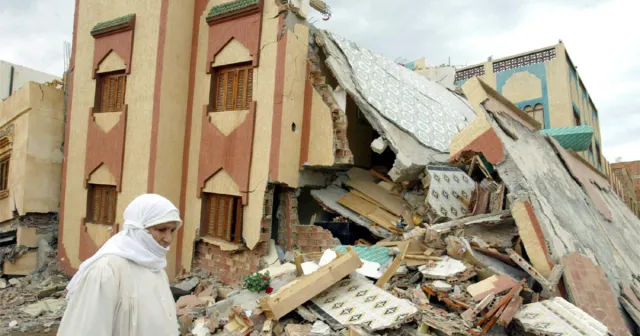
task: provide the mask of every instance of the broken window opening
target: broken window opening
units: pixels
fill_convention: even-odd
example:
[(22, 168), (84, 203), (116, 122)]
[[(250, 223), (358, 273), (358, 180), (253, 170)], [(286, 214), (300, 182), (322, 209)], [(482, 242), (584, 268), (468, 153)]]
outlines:
[(373, 128), (362, 114), (355, 102), (350, 95), (347, 94), (346, 114), (347, 118), (347, 137), (350, 149), (354, 158), (354, 165), (361, 167), (370, 168), (372, 161), (372, 152), (370, 145), (377, 135)]
[(580, 126), (581, 124), (581, 118), (579, 113), (574, 107), (573, 113), (574, 111), (574, 120), (575, 126)]
[(200, 227), (201, 236), (219, 239), (234, 243), (241, 243), (242, 234), (243, 207), (241, 198), (236, 196), (208, 193), (203, 193), (203, 198), (201, 221), (201, 229)]
[(252, 101), (253, 87), (253, 66), (249, 63), (243, 63), (229, 66), (212, 68), (210, 92), (209, 112), (248, 110)]
[(313, 225), (317, 222), (321, 222), (330, 221), (336, 216), (330, 213), (325, 211), (316, 201), (311, 194), (313, 188), (309, 187), (303, 187), (299, 189), (300, 193), (298, 197), (298, 216), (300, 224), (308, 224)]
[(271, 213), (272, 213), (271, 224), (271, 237), (277, 244), (283, 246), (279, 240), (279, 235), (280, 215), (279, 211), (281, 197), (280, 196), (281, 190), (281, 186), (277, 184), (273, 185), (273, 199)]
[(96, 86), (97, 84), (94, 112), (119, 112), (123, 110), (125, 104), (126, 82), (127, 76), (123, 69), (122, 71), (117, 71), (105, 73), (101, 73), (97, 75)]
[(115, 224), (116, 217), (117, 195), (116, 186), (109, 185), (89, 184), (88, 189), (87, 215), (86, 219), (88, 223), (111, 225)]

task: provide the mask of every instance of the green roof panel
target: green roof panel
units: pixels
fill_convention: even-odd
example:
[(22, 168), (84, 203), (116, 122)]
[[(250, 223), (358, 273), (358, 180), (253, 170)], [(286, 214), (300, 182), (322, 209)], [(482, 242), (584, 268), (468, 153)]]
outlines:
[(234, 12), (254, 5), (258, 5), (258, 0), (237, 0), (230, 2), (226, 3), (212, 7), (207, 16), (207, 21), (218, 16)]
[(131, 20), (134, 16), (134, 14), (129, 14), (124, 16), (123, 16), (107, 21), (101, 22), (95, 25), (91, 31), (91, 33), (94, 33), (113, 27), (123, 24)]
[[(357, 253), (361, 259), (366, 260), (372, 262), (376, 262), (383, 266), (387, 264), (391, 258), (388, 248), (380, 246), (369, 246), (357, 245), (355, 246), (351, 246)], [(334, 248), (335, 251), (343, 253), (347, 253), (346, 247), (345, 245), (341, 245)]]
[(575, 151), (576, 152), (581, 152), (589, 149), (594, 132), (592, 126), (586, 125), (574, 126), (570, 127), (546, 129), (540, 130), (540, 134), (551, 136), (557, 140), (563, 148)]

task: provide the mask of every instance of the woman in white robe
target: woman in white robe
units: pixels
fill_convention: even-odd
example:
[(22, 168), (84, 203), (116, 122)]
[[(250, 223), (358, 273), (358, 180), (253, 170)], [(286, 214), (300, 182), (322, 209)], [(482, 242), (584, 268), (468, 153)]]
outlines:
[(95, 255), (83, 262), (67, 287), (68, 304), (58, 331), (58, 335), (67, 336), (85, 335), (96, 336), (146, 336), (179, 335), (175, 303), (171, 293), (165, 268), (167, 264), (166, 257), (174, 233), (182, 224), (178, 209), (166, 198), (153, 194), (146, 194), (138, 197), (130, 203), (124, 212), (123, 230), (112, 237), (103, 245)]

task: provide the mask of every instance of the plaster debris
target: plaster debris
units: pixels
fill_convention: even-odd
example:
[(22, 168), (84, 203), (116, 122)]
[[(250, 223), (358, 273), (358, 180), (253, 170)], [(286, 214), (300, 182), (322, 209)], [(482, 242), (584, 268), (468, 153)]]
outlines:
[(419, 268), (422, 274), (429, 278), (440, 279), (444, 279), (448, 278), (465, 271), (467, 268), (463, 263), (455, 259), (447, 258), (443, 260), (436, 263), (431, 267), (426, 266), (422, 266)]

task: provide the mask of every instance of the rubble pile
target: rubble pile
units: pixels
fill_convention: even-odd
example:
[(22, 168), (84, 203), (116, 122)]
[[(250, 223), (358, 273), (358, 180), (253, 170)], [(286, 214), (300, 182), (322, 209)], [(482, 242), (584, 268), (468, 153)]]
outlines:
[(428, 166), (416, 181), (393, 182), (381, 172), (353, 168), (340, 176), (327, 188), (311, 193), (328, 210), (349, 221), (356, 221), (370, 230), (376, 241), (358, 240), (357, 244), (308, 253), (295, 252), (275, 261), (275, 265), (257, 272), (272, 278), (269, 289), (257, 293), (244, 289), (221, 293), (220, 285), (200, 277), (187, 278), (178, 286), (190, 293), (178, 299), (178, 312), (182, 332), (197, 335), (432, 335), (544, 335), (558, 333), (569, 335), (606, 335), (607, 327), (564, 299), (558, 285), (562, 278), (564, 266), (555, 264), (546, 278), (531, 264), (510, 207), (509, 192), (492, 166), (479, 154), (448, 165)]
[(0, 334), (4, 335), (13, 332), (47, 332), (54, 329), (59, 323), (66, 306), (64, 297), (68, 278), (59, 271), (55, 246), (51, 247), (50, 242), (55, 244), (54, 234), (36, 234), (36, 228), (19, 226), (17, 230), (6, 231), (4, 236), (10, 238), (2, 240), (0, 250), (0, 262), (3, 266), (0, 272)]
[[(58, 326), (66, 307), (65, 290), (68, 281), (67, 277), (57, 272), (49, 274), (45, 273), (36, 273), (22, 277), (0, 278), (0, 334), (4, 335), (16, 332), (46, 333), (52, 331)], [(55, 258), (50, 264), (55, 266)]]

